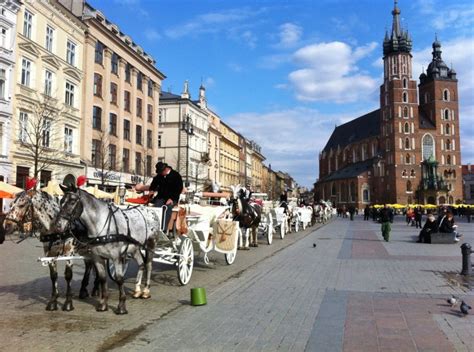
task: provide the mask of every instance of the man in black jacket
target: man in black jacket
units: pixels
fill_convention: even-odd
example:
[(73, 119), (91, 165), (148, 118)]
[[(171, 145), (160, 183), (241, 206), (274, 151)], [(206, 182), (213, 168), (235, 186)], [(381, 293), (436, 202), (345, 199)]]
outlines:
[(153, 206), (160, 207), (166, 205), (167, 209), (165, 217), (163, 220), (163, 227), (166, 231), (168, 224), (171, 217), (172, 209), (178, 202), (183, 189), (183, 183), (181, 175), (176, 171), (172, 169), (172, 167), (165, 163), (160, 161), (156, 165), (155, 169), (157, 174), (153, 179), (151, 185), (138, 185), (135, 187), (137, 191), (154, 191), (156, 194), (152, 200)]

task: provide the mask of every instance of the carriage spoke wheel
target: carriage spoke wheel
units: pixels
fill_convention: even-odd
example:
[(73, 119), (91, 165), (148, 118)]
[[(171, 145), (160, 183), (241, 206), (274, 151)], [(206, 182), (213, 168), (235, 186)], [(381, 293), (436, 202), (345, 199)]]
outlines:
[[(116, 281), (116, 270), (115, 266), (111, 260), (107, 259), (107, 271), (109, 275), (110, 278), (114, 281)], [(125, 277), (129, 264), (130, 258), (127, 256), (123, 264), (123, 276)]]
[(178, 251), (179, 255), (177, 263), (177, 269), (178, 279), (181, 285), (185, 285), (189, 283), (192, 274), (194, 258), (194, 251), (192, 241), (187, 237), (182, 237), (180, 245)]
[(284, 239), (286, 231), (286, 227), (285, 225), (286, 219), (282, 221), (280, 225), (280, 238), (283, 239)]
[(299, 220), (300, 219), (296, 218), (295, 225), (295, 232), (298, 232), (299, 230)]
[(267, 241), (268, 245), (271, 245), (273, 240), (273, 225), (272, 221), (269, 221), (268, 225), (267, 223)]
[(230, 253), (226, 253), (225, 256), (225, 260), (227, 265), (230, 265), (234, 263), (236, 255), (236, 251), (234, 249), (234, 251)]

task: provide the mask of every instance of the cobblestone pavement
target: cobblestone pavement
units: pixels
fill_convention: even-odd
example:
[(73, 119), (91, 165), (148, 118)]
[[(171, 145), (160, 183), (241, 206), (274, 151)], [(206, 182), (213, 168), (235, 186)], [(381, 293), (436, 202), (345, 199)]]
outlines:
[[(37, 258), (42, 256), (42, 247), (37, 239), (28, 239), (19, 244), (7, 240), (0, 248), (0, 351), (83, 351), (106, 350), (134, 341), (138, 334), (164, 317), (189, 305), (190, 287), (203, 286), (210, 293), (238, 277), (246, 270), (275, 255), (292, 244), (310, 234), (316, 227), (295, 234), (289, 234), (283, 241), (275, 237), (272, 245), (268, 246), (265, 239), (261, 236), (259, 248), (248, 251), (239, 251), (234, 264), (227, 266), (223, 254), (210, 254), (211, 265), (205, 265), (201, 259), (196, 262), (191, 281), (188, 286), (179, 286), (175, 267), (154, 264), (151, 293), (153, 298), (146, 300), (134, 300), (129, 296), (127, 300), (128, 315), (118, 316), (112, 312), (118, 303), (118, 293), (114, 283), (109, 282), (110, 295), (108, 312), (100, 313), (95, 311), (96, 298), (89, 298), (85, 300), (74, 299), (75, 310), (71, 312), (56, 311), (51, 313), (44, 310), (51, 292), (51, 287), (48, 269), (37, 262)], [(74, 269), (73, 292), (78, 294), (84, 267), (83, 263), (77, 261)], [(63, 276), (64, 264), (59, 264), (60, 303), (64, 303), (65, 285)], [(126, 283), (128, 294), (134, 289), (134, 280), (131, 274)], [(127, 273), (133, 274), (137, 271), (132, 266)]]
[[(418, 230), (407, 226), (399, 216), (395, 220), (390, 243), (381, 241), (379, 225), (356, 217), (355, 222), (339, 218), (318, 230), (312, 229), (288, 236), (283, 240), (275, 239), (273, 245), (267, 246), (262, 238), (260, 248), (249, 251), (240, 251), (233, 266), (226, 266), (222, 255), (213, 257), (212, 267), (196, 266), (190, 286), (179, 287), (174, 270), (157, 266), (153, 278), (152, 297), (149, 301), (127, 299), (129, 315), (117, 316), (112, 312), (96, 313), (93, 306), (96, 300), (74, 301), (76, 309), (72, 312), (45, 312), (44, 308), (50, 292), (48, 272), (33, 259), (42, 254), (37, 242), (30, 240), (20, 245), (9, 243), (0, 246), (0, 304), (2, 308), (0, 319), (1, 350), (10, 351), (80, 351), (102, 350), (151, 351), (276, 351), (474, 351), (474, 313), (466, 317), (460, 316), (458, 307), (452, 309), (444, 300), (451, 294), (458, 295), (474, 306), (473, 282), (465, 282), (459, 274), (461, 267), (460, 244), (436, 245), (414, 243)], [(199, 286), (206, 287), (208, 298), (207, 306), (195, 307), (189, 306), (189, 288)], [(460, 230), (464, 235), (464, 241), (474, 244), (474, 225), (460, 222)], [(83, 265), (77, 265), (74, 288), (77, 293)], [(117, 291), (112, 285), (110, 304), (117, 305)], [(133, 279), (129, 279), (126, 286), (133, 288)]]

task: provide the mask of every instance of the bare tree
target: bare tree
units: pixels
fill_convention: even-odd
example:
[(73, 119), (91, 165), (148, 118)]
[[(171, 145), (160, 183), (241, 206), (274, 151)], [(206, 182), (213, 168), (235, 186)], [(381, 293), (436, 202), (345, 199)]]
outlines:
[(104, 189), (106, 182), (117, 168), (117, 163), (116, 146), (110, 143), (109, 136), (105, 131), (100, 131), (97, 139), (93, 139), (93, 146), (91, 165), (98, 171), (98, 175), (100, 179), (101, 188)]
[(20, 117), (20, 141), (23, 150), (33, 161), (33, 177), (37, 178), (41, 171), (49, 169), (52, 164), (56, 164), (62, 158), (67, 147), (61, 137), (62, 136), (59, 123), (63, 111), (59, 107), (55, 99), (48, 96), (43, 96), (43, 98), (33, 106), (33, 113), (24, 117)]

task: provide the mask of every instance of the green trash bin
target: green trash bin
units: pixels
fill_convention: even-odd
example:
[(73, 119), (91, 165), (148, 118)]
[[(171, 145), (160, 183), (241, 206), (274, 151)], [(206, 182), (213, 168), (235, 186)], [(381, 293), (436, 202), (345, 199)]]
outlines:
[(192, 288), (191, 291), (191, 305), (193, 306), (197, 306), (206, 305), (207, 303), (206, 293), (205, 288)]

